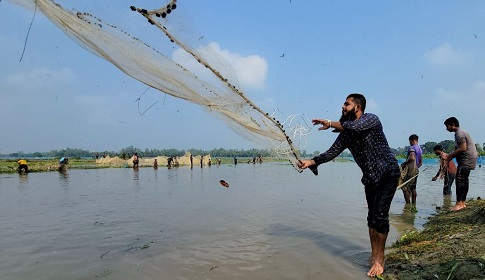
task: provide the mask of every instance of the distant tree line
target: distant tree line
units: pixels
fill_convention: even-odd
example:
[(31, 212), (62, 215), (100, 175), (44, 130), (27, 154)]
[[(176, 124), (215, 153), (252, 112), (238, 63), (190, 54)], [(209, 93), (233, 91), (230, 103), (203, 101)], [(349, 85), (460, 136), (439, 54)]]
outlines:
[[(256, 156), (269, 157), (273, 156), (270, 151), (263, 149), (251, 149), (247, 150), (239, 149), (227, 149), (219, 148), (210, 150), (194, 149), (185, 150), (171, 149), (148, 149), (143, 150), (132, 146), (129, 146), (117, 152), (113, 151), (91, 151), (74, 148), (68, 148), (60, 150), (54, 150), (47, 152), (43, 152), (25, 153), (21, 151), (4, 155), (0, 154), (1, 157), (22, 158), (59, 158), (63, 157), (80, 158), (93, 158), (98, 154), (100, 158), (104, 155), (109, 155), (110, 157), (119, 156), (131, 157), (135, 153), (142, 157), (154, 157), (162, 155), (170, 157), (183, 155), (188, 151), (194, 155), (205, 155), (209, 154), (213, 157), (254, 157)], [(447, 153), (454, 151), (455, 142), (452, 140), (445, 140), (440, 142), (427, 142), (421, 145), (424, 154), (428, 157), (434, 157), (433, 148), (438, 144), (442, 146)], [(406, 157), (407, 150), (409, 146), (404, 146), (393, 150), (397, 157)], [(312, 154), (302, 149), (300, 157), (309, 158), (318, 155), (321, 151), (314, 151)], [(485, 155), (483, 146), (476, 144), (478, 150), (481, 155)], [(351, 153), (346, 150), (339, 157), (351, 157)]]
[(43, 152), (25, 153), (21, 151), (16, 152), (5, 155), (0, 155), (0, 156), (4, 157), (21, 158), (54, 158), (69, 157), (74, 158), (91, 157), (92, 153), (86, 150), (69, 148), (65, 148), (67, 149), (59, 150), (52, 150), (48, 152)]
[[(251, 149), (247, 150), (239, 149), (227, 149), (219, 148), (210, 150), (194, 149), (185, 150), (173, 149), (141, 149), (133, 146), (129, 146), (118, 151), (91, 151), (79, 149), (68, 148), (60, 150), (54, 150), (47, 152), (43, 152), (25, 153), (21, 151), (0, 156), (4, 157), (21, 158), (59, 158), (63, 157), (80, 158), (94, 158), (97, 154), (99, 157), (108, 156), (112, 157), (119, 156), (131, 157), (135, 153), (142, 157), (154, 157), (162, 155), (170, 157), (179, 156), (183, 156), (188, 151), (194, 155), (205, 155), (209, 154), (213, 157), (251, 157), (258, 156), (269, 157), (273, 155), (267, 149)], [(306, 157), (310, 156), (303, 151), (302, 156)]]

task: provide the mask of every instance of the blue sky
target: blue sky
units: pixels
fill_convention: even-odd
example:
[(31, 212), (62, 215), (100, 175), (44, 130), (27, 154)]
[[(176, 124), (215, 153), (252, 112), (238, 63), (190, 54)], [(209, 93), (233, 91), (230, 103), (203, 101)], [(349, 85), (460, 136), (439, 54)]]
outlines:
[[(485, 98), (485, 1), (316, 1), (295, 0), (277, 1), (219, 1), (181, 0), (177, 3), (208, 42), (217, 44), (235, 62), (238, 73), (259, 73), (240, 77), (241, 85), (248, 97), (269, 113), (277, 110), (287, 115), (302, 114), (309, 118), (339, 118), (342, 103), (350, 92), (360, 92), (368, 98), (367, 111), (379, 115), (391, 147), (405, 147), (409, 134), (418, 133), (421, 143), (453, 139), (453, 135), (444, 129), (443, 121), (450, 116), (456, 116), (478, 144), (485, 143), (484, 116)], [(124, 74), (112, 65), (82, 48), (39, 13), (35, 17), (21, 63), (21, 58), (33, 11), (5, 1), (0, 1), (0, 50), (2, 65), (0, 69), (0, 124), (1, 130), (0, 153), (47, 151), (69, 147), (94, 151), (117, 150), (132, 145), (139, 148), (211, 149), (216, 148), (260, 148), (257, 144), (247, 141), (195, 105), (151, 89), (144, 94), (146, 86)], [(141, 1), (111, 0), (95, 1), (66, 0), (58, 2), (81, 11), (86, 11), (126, 29), (146, 41), (166, 40), (163, 34), (155, 31), (141, 16), (128, 10), (130, 5), (155, 9), (157, 1)], [(307, 152), (324, 151), (337, 135), (313, 129), (304, 148)]]

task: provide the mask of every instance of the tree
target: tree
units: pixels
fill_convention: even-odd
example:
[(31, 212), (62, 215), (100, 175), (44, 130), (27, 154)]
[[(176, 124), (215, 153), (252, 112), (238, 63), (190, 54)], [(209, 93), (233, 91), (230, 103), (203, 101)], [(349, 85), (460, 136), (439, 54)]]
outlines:
[(479, 144), (475, 144), (476, 148), (478, 153), (481, 154), (485, 151), (483, 149)]
[(455, 149), (455, 141), (453, 140), (444, 140), (439, 143), (443, 148), (443, 149), (446, 153), (450, 153), (454, 151)]
[(140, 156), (142, 151), (140, 149), (136, 148), (132, 147), (134, 146), (130, 146), (126, 148), (120, 150), (119, 154), (123, 154), (124, 153), (127, 157), (131, 157), (134, 153), (138, 153)]
[(35, 152), (31, 155), (34, 157), (39, 158), (43, 157), (42, 153), (38, 152)]
[(439, 143), (433, 142), (426, 142), (422, 147), (423, 153), (433, 153), (433, 148)]

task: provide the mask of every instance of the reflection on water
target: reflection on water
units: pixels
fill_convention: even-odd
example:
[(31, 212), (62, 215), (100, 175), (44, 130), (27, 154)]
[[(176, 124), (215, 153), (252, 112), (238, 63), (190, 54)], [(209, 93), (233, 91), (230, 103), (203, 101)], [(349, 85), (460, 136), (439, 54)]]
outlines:
[(59, 175), (60, 181), (67, 183), (70, 181), (68, 181), (69, 177), (69, 174), (67, 170), (60, 170), (58, 171)]
[(442, 209), (437, 208), (437, 210), (447, 210), (451, 208), (452, 206), (452, 199), (451, 195), (446, 195), (444, 196), (443, 197), (443, 204)]
[(415, 205), (409, 204), (404, 204), (402, 211), (398, 214), (390, 213), (390, 220), (391, 224), (395, 227), (399, 234), (399, 235), (403, 235), (418, 229), (415, 226), (416, 215), (418, 211)]
[[(244, 164), (198, 168), (182, 167), (169, 169), (163, 168), (67, 170), (63, 173), (34, 173), (19, 175), (0, 175), (0, 279), (157, 279), (328, 279), (329, 274), (333, 279), (368, 279), (365, 275), (370, 248), (366, 223), (367, 208), (359, 170), (355, 163), (327, 163), (318, 177), (309, 172), (297, 173), (287, 164)], [(405, 206), (402, 196), (396, 195), (391, 206), (391, 229), (388, 245), (407, 230), (422, 229), (425, 220), (439, 208), (446, 209), (453, 203), (453, 197), (442, 197), (442, 183), (430, 181), (437, 170), (437, 165), (419, 175), (417, 213)], [(473, 171), (470, 177), (470, 198), (483, 194), (485, 168)], [(231, 188), (220, 187), (220, 178), (230, 182)]]
[(294, 237), (307, 239), (311, 241), (322, 250), (327, 252), (336, 257), (341, 257), (349, 261), (362, 266), (367, 267), (369, 263), (370, 251), (368, 251), (368, 246), (363, 246), (363, 244), (358, 244), (351, 240), (340, 235), (327, 234), (323, 232), (291, 227), (280, 224), (274, 224), (269, 227), (268, 235), (279, 236)]
[(28, 173), (19, 173), (19, 181), (21, 184), (25, 184), (28, 183)]
[(135, 181), (139, 181), (139, 168), (134, 168), (133, 171), (133, 180)]

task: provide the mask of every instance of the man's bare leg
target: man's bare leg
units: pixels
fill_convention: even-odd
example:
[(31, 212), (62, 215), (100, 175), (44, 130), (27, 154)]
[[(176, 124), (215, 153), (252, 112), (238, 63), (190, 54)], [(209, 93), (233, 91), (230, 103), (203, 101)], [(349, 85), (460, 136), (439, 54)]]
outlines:
[(408, 189), (404, 189), (404, 187), (402, 190), (405, 201), (407, 204), (411, 203), (411, 193)]
[(375, 229), (369, 228), (369, 234), (371, 245), (372, 250), (372, 254), (371, 267), (367, 274), (368, 276), (373, 277), (380, 275), (384, 272), (384, 265), (385, 257), (384, 253), (385, 245), (387, 238), (387, 234), (383, 234), (376, 231)]

